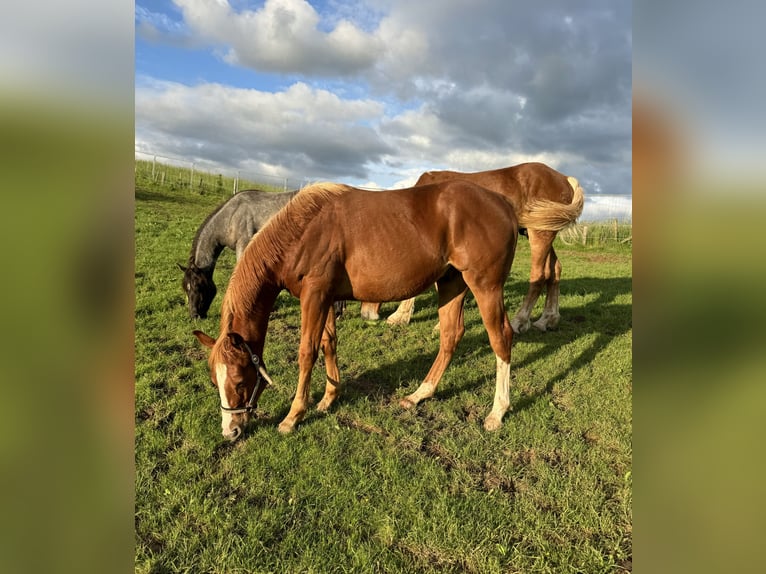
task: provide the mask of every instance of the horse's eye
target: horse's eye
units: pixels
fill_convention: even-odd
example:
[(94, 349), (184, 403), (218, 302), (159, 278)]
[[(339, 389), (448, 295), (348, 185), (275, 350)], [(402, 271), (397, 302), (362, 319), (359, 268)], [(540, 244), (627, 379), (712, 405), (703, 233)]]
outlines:
[(236, 389), (239, 393), (240, 392), (245, 390), (245, 383), (243, 382), (236, 384)]

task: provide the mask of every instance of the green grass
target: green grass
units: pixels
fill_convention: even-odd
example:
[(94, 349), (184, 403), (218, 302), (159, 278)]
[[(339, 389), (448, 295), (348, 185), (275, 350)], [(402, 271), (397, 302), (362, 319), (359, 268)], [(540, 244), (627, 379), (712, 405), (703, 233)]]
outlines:
[[(344, 389), (328, 415), (311, 410), (292, 436), (280, 436), (275, 427), (288, 411), (298, 378), (299, 302), (283, 292), (271, 320), (264, 359), (278, 387), (263, 393), (258, 420), (251, 422), (243, 439), (231, 446), (221, 438), (217, 394), (208, 379), (206, 352), (190, 333), (195, 327), (217, 337), (220, 301), (235, 260), (232, 252), (224, 252), (215, 273), (219, 292), (208, 319), (191, 322), (186, 311), (176, 262), (186, 262), (195, 230), (208, 212), (227, 196), (181, 188), (171, 191), (138, 181), (136, 193), (136, 469), (135, 564), (138, 572), (621, 572), (632, 569), (631, 397), (632, 259), (629, 244), (556, 246), (564, 267), (560, 329), (549, 333), (529, 332), (515, 337), (512, 360), (512, 407), (499, 431), (487, 434), (481, 426), (494, 397), (495, 360), (473, 299), (469, 296), (466, 309), (466, 333), (434, 397), (408, 412), (397, 401), (418, 386), (438, 350), (434, 291), (419, 296), (412, 324), (405, 328), (365, 322), (358, 317), (358, 303), (350, 303), (338, 327), (338, 355)], [(529, 244), (521, 238), (505, 299), (511, 315), (519, 307), (528, 286)], [(321, 357), (314, 370), (313, 399), (318, 402), (325, 385)], [(385, 316), (395, 309), (394, 303), (383, 306)]]
[[(173, 191), (184, 190), (191, 190), (199, 194), (212, 194), (227, 198), (233, 192), (235, 182), (234, 178), (208, 172), (196, 170), (192, 171), (190, 162), (185, 166), (176, 166), (166, 163), (143, 160), (135, 160), (135, 180), (137, 188), (148, 187)], [(272, 177), (271, 183), (240, 178), (236, 184), (239, 191), (256, 188), (268, 191), (289, 191), (282, 185), (275, 185)]]

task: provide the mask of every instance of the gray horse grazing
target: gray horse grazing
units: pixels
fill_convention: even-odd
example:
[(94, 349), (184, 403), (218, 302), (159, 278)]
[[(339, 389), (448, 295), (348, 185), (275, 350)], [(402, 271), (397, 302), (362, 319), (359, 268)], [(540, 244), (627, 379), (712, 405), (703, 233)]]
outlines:
[(255, 233), (297, 193), (297, 191), (275, 193), (258, 190), (246, 190), (236, 194), (210, 214), (199, 227), (194, 238), (187, 266), (178, 265), (184, 273), (182, 285), (188, 301), (190, 318), (205, 318), (217, 291), (213, 278), (213, 274), (217, 260), (225, 247), (232, 249), (239, 260), (247, 245)]

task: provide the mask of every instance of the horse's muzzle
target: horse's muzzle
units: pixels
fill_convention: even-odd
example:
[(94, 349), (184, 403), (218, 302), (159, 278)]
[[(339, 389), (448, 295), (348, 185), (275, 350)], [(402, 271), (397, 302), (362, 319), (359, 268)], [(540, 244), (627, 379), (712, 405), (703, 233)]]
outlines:
[(243, 432), (241, 427), (240, 426), (236, 426), (228, 433), (230, 434), (224, 434), (224, 437), (228, 440), (232, 442), (236, 441), (242, 434)]

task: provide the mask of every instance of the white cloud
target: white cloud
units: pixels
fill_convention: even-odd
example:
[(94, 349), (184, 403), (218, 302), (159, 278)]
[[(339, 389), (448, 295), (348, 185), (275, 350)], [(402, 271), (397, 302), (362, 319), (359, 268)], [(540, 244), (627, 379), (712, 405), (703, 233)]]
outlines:
[[(388, 184), (411, 180), (427, 169), (482, 170), (533, 160), (545, 162), (607, 192), (630, 192), (631, 106), (631, 51), (630, 4), (624, 1), (586, 0), (574, 12), (569, 2), (558, 0), (528, 6), (503, 0), (440, 0), (437, 11), (431, 3), (408, 0), (328, 1), (314, 6), (303, 0), (267, 0), (257, 9), (242, 8), (244, 2), (175, 0), (183, 15), (185, 25), (233, 66), (296, 77), (302, 80), (275, 94), (199, 86), (184, 90), (184, 106), (195, 111), (186, 113), (166, 101), (181, 88), (148, 94), (135, 109), (143, 131), (182, 147), (190, 137), (206, 140), (205, 150), (214, 149), (234, 162), (257, 161), (287, 169), (319, 170), (318, 176)], [(166, 100), (164, 115), (144, 118), (150, 97)], [(223, 107), (228, 121), (216, 114)]]
[(382, 115), (382, 104), (371, 100), (344, 100), (329, 91), (314, 88), (298, 82), (282, 92), (272, 93), (213, 84), (193, 86), (140, 78), (136, 91), (136, 144), (138, 150), (225, 166), (271, 173), (338, 179), (344, 176), (364, 177), (365, 165), (392, 151), (368, 124)]
[(315, 75), (353, 74), (373, 65), (382, 47), (376, 38), (362, 31), (350, 21), (342, 20), (328, 33), (319, 30), (320, 16), (306, 0), (267, 0), (261, 9), (236, 11), (226, 0), (211, 2), (203, 0), (174, 0), (181, 10), (188, 25), (212, 43), (228, 47), (225, 59), (228, 63), (266, 71)]
[(610, 195), (606, 196), (590, 195), (586, 195), (585, 203), (582, 215), (579, 219), (580, 222), (599, 221), (609, 220), (628, 221), (632, 221), (632, 198), (629, 196), (618, 196)]

